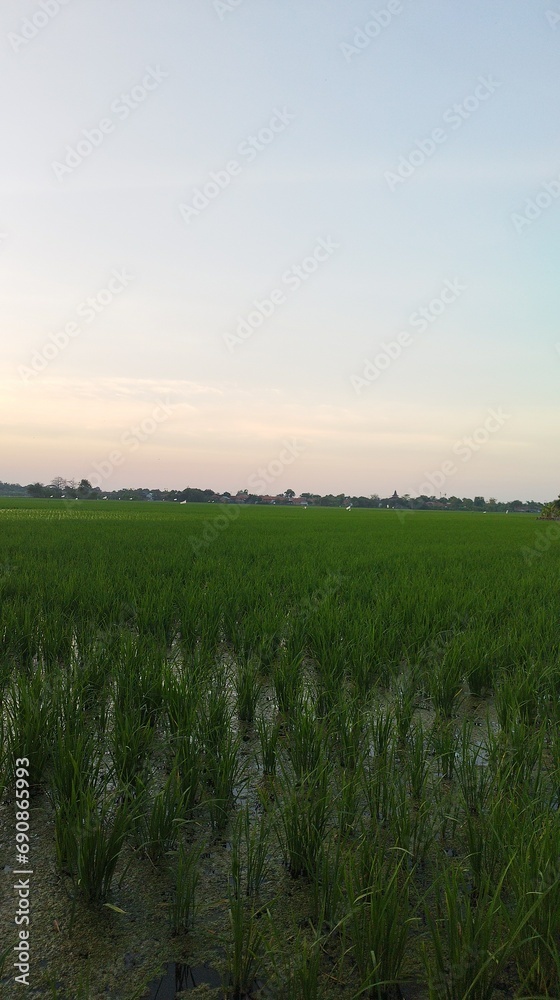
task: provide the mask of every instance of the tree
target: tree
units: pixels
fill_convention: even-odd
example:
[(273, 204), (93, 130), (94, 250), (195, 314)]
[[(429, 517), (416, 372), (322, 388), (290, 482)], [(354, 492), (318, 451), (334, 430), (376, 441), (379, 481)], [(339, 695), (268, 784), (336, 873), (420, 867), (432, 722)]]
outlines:
[(292, 489), (287, 489), (284, 494), (285, 497), (292, 500), (295, 495), (295, 491)]
[(92, 486), (90, 482), (86, 479), (82, 479), (79, 484), (77, 488), (78, 494), (82, 497), (88, 497), (92, 490)]
[(333, 507), (340, 506), (340, 497), (336, 497), (331, 494), (326, 494), (320, 498), (319, 502), (319, 506)]
[(28, 485), (26, 489), (29, 496), (36, 498), (42, 498), (48, 495), (48, 491), (44, 485), (38, 482), (33, 484)]

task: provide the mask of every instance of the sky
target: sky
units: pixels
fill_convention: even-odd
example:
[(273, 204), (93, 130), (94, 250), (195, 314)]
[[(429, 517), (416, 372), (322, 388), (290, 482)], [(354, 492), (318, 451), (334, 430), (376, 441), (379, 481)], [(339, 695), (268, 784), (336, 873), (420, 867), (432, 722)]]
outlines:
[(0, 246), (0, 480), (19, 483), (86, 478), (106, 491), (129, 486), (263, 492), (446, 495), (548, 500), (560, 493), (556, 454), (560, 367), (558, 240), (560, 212), (560, 0), (265, 0), (2, 0), (0, 11), (1, 163)]

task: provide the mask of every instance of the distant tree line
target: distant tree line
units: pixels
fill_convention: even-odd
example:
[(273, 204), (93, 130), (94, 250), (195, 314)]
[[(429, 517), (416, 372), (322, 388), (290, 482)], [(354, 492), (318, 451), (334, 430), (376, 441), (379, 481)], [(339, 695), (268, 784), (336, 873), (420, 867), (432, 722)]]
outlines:
[(35, 498), (78, 499), (98, 500), (104, 498), (111, 499), (147, 501), (155, 501), (180, 500), (188, 502), (204, 502), (217, 496), (214, 491), (191, 488), (171, 491), (145, 488), (125, 488), (114, 491), (103, 491), (98, 487), (94, 487), (87, 479), (83, 479), (78, 482), (74, 480), (65, 480), (60, 477), (56, 477), (48, 486), (38, 482), (21, 488), (22, 493)]
[(306, 492), (297, 497), (294, 490), (288, 488), (284, 493), (273, 496), (260, 496), (241, 489), (235, 495), (227, 491), (220, 493), (213, 490), (189, 487), (179, 490), (166, 490), (128, 487), (117, 490), (104, 490), (93, 486), (88, 479), (68, 480), (57, 476), (48, 485), (38, 482), (25, 486), (0, 482), (0, 496), (27, 496), (37, 498), (107, 500), (131, 500), (153, 502), (199, 502), (290, 505), (306, 503), (311, 506), (332, 507), (378, 508), (488, 512), (522, 512), (540, 514), (545, 517), (560, 517), (560, 499), (548, 503), (532, 500), (523, 501), (518, 499), (502, 502), (493, 497), (476, 496), (472, 498), (455, 496), (445, 497), (422, 495), (415, 497), (405, 494), (399, 497), (395, 492), (391, 497), (382, 498), (376, 493), (366, 496), (351, 496), (344, 494), (329, 494), (323, 495)]
[(15, 484), (0, 482), (0, 496), (9, 496), (7, 497), (23, 496), (27, 496), (27, 488), (18, 484)]

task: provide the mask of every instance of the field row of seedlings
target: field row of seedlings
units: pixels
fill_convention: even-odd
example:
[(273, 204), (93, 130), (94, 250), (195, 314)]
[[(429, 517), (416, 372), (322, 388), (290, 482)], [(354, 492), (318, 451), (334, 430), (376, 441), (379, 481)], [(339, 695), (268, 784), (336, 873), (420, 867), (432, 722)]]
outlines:
[[(380, 511), (342, 520), (336, 511), (293, 511), (244, 511), (203, 550), (191, 546), (213, 516), (202, 508), (168, 512), (131, 506), (130, 517), (112, 519), (109, 503), (98, 518), (89, 516), (41, 520), (32, 504), (17, 509), (9, 530), (3, 520), (0, 635), (2, 850), (13, 842), (15, 759), (28, 756), (34, 788), (31, 819), (40, 827), (35, 865), (46, 887), (34, 913), (34, 983), (46, 996), (140, 998), (165, 961), (214, 970), (221, 984), (204, 996), (447, 1000), (557, 997), (560, 992), (560, 716), (559, 625), (553, 583), (559, 565), (554, 552), (535, 566), (523, 564), (519, 551), (535, 527), (516, 518), (475, 519), (465, 515), (419, 515), (402, 524)], [(9, 899), (0, 911), (3, 928), (12, 920)]]

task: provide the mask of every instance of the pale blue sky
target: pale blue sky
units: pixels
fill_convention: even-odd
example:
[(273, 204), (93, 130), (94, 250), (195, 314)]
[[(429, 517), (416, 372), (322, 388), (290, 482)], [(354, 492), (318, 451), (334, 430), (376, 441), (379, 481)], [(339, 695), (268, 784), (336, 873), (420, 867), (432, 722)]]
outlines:
[[(560, 382), (557, 238), (560, 210), (560, 155), (557, 138), (560, 100), (560, 0), (381, 0), (240, 0), (67, 0), (4, 0), (0, 12), (2, 169), (0, 214), (2, 480), (22, 481), (89, 476), (102, 467), (105, 488), (125, 486), (244, 488), (259, 469), (271, 467), (270, 491), (411, 492), (455, 454), (456, 443), (483, 427), (491, 409), (508, 414), (505, 422), (445, 478), (442, 493), (548, 499), (560, 491), (554, 462)], [(180, 210), (219, 172), (221, 180), (235, 160), (227, 187), (197, 215)], [(423, 331), (409, 319), (457, 281), (461, 291)], [(245, 339), (236, 336), (237, 325), (277, 289), (272, 314)], [(406, 331), (406, 345), (372, 381), (360, 380)], [(84, 138), (84, 129), (99, 145), (67, 171), (63, 162)], [(71, 322), (80, 329), (67, 345), (53, 347), (51, 338)], [(288, 276), (317, 251), (318, 239), (333, 250), (319, 250), (302, 282)], [(298, 439), (297, 456), (279, 472), (285, 442)], [(84, 300), (102, 293), (97, 316), (89, 323)], [(277, 132), (265, 131), (253, 155), (243, 143), (271, 123)], [(123, 291), (105, 293), (115, 271), (127, 275)], [(401, 183), (394, 176), (413, 150), (414, 167)], [(540, 196), (535, 221), (524, 221), (528, 200)], [(162, 400), (169, 409), (161, 421), (150, 416)], [(122, 94), (132, 94), (132, 108), (123, 111)], [(434, 153), (421, 159), (417, 144)], [(438, 143), (425, 143), (437, 129)]]

